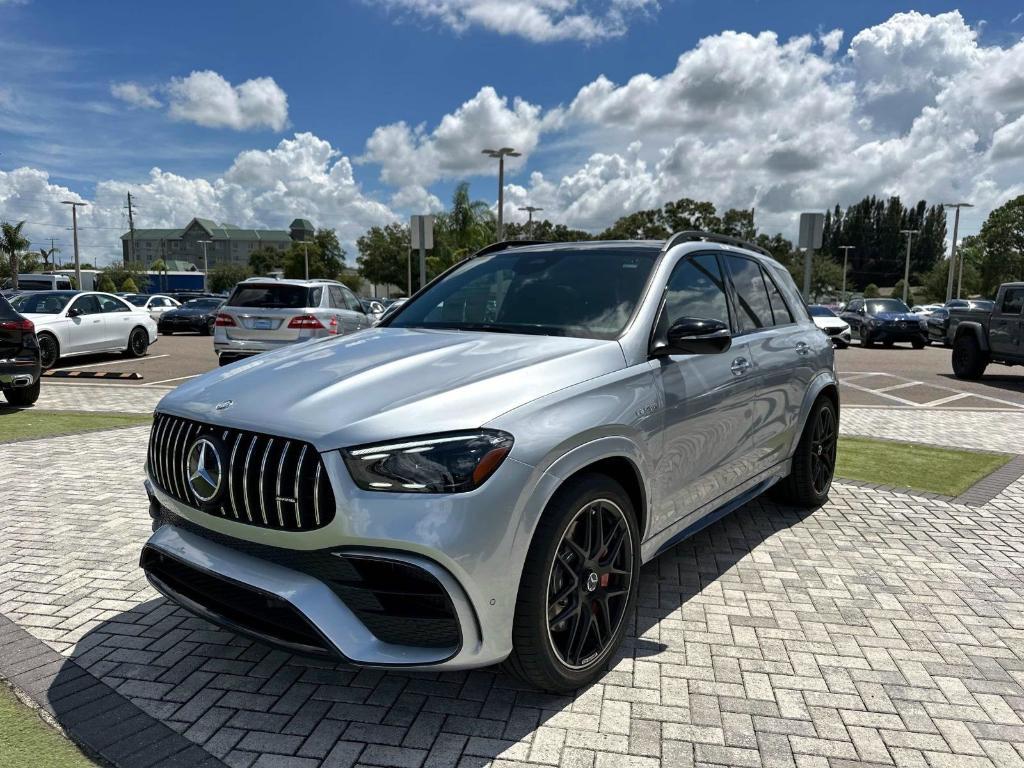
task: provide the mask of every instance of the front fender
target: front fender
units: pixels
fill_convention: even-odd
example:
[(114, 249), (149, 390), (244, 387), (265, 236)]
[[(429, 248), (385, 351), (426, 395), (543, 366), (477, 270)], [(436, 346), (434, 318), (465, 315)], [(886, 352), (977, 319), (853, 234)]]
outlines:
[(835, 394), (837, 406), (837, 418), (839, 414), (839, 394), (838, 379), (833, 371), (822, 371), (815, 376), (805, 394), (801, 407), (798, 420), (799, 429), (794, 430), (793, 436), (788, 455), (792, 456), (795, 452), (810, 414), (811, 409), (818, 398), (825, 390), (831, 388)]

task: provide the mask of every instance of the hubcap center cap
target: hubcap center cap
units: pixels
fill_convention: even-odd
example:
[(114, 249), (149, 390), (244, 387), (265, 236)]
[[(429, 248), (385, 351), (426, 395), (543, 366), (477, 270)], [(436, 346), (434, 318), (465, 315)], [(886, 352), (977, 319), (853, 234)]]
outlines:
[(594, 592), (597, 588), (599, 581), (599, 577), (597, 573), (591, 572), (587, 578), (585, 584), (586, 590), (589, 592)]

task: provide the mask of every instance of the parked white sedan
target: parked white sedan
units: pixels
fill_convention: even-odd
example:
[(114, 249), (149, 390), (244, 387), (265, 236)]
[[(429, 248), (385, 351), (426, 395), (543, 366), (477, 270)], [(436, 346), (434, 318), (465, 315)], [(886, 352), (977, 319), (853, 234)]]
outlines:
[(181, 303), (170, 297), (163, 295), (132, 294), (122, 296), (125, 300), (137, 308), (146, 310), (149, 313), (153, 320), (159, 322), (161, 316), (165, 313), (181, 306)]
[(157, 325), (148, 312), (135, 307), (118, 297), (106, 293), (67, 291), (43, 291), (22, 294), (11, 302), (18, 312), (34, 323), (40, 349), (42, 368), (47, 369), (53, 367), (61, 357), (108, 352), (119, 352), (130, 357), (140, 357), (145, 355), (150, 344), (158, 340)]

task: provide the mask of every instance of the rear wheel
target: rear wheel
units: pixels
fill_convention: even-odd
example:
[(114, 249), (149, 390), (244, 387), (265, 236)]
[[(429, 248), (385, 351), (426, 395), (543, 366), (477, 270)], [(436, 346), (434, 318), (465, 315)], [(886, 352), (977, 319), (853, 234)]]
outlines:
[(794, 455), (790, 474), (774, 487), (773, 496), (779, 501), (797, 506), (809, 508), (819, 507), (827, 500), (835, 468), (838, 433), (838, 421), (836, 408), (831, 399), (822, 395), (813, 407)]
[(33, 405), (38, 399), (40, 392), (41, 380), (37, 380), (34, 384), (28, 387), (14, 388), (4, 390), (4, 394), (8, 402), (13, 406), (24, 407)]
[(47, 370), (53, 367), (58, 362), (60, 355), (59, 343), (55, 337), (48, 333), (41, 333), (37, 338), (40, 351), (40, 362), (42, 369)]
[(961, 333), (954, 342), (952, 356), (952, 365), (954, 374), (957, 378), (968, 380), (980, 378), (983, 374), (988, 363), (987, 357), (980, 347), (975, 337), (969, 333)]
[(519, 588), (513, 631), (513, 651), (506, 664), (518, 678), (545, 691), (571, 692), (596, 680), (621, 642), (631, 618), (636, 596), (640, 561), (638, 528), (632, 503), (620, 485), (604, 475), (593, 474), (572, 480), (559, 491), (548, 507), (533, 538)]
[(919, 350), (924, 348), (927, 342), (922, 338), (914, 338), (911, 343), (914, 349)]
[(129, 357), (136, 358), (144, 356), (148, 349), (149, 343), (148, 332), (142, 328), (134, 328), (129, 337), (127, 349), (125, 351), (125, 355)]

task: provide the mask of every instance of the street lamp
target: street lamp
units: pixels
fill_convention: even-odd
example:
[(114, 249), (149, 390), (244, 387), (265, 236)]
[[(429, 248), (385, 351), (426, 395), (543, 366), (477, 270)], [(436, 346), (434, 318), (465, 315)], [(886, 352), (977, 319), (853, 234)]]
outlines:
[(846, 301), (846, 286), (847, 274), (848, 252), (855, 249), (855, 246), (848, 245), (838, 246), (844, 253), (842, 287), (841, 296), (841, 300), (845, 305)]
[(909, 271), (911, 252), (912, 237), (920, 232), (917, 230), (913, 230), (905, 229), (900, 232), (907, 236), (907, 247), (905, 264), (904, 281), (903, 294), (902, 298), (905, 305), (908, 301), (909, 289)]
[(80, 265), (78, 235), (77, 228), (77, 207), (88, 205), (83, 202), (64, 200), (61, 204), (69, 204), (72, 208), (73, 230), (74, 252), (74, 257), (76, 286), (77, 290), (82, 290), (81, 271)]
[[(952, 296), (954, 272), (956, 265), (956, 260), (958, 229), (961, 207), (974, 207), (973, 204), (962, 202), (957, 203), (943, 203), (943, 208), (955, 208), (956, 210), (948, 276), (947, 283), (947, 290), (946, 299), (947, 303), (951, 300)], [(958, 285), (957, 296), (959, 299), (962, 286), (962, 262), (961, 265), (960, 280)]]
[(207, 244), (211, 244), (215, 241), (209, 240), (198, 240), (197, 242), (202, 244), (204, 265), (204, 293), (209, 292), (208, 285), (208, 271)]
[(528, 237), (532, 239), (533, 233), (532, 223), (533, 221), (533, 213), (536, 212), (543, 211), (544, 208), (527, 205), (528, 206), (519, 207), (518, 210), (528, 212)]
[(518, 157), (522, 154), (509, 147), (504, 147), (499, 149), (486, 149), (482, 150), (482, 154), (498, 159), (499, 163), (498, 192), (497, 233), (497, 242), (502, 241), (504, 236), (503, 229), (503, 191), (504, 159), (506, 156), (511, 157)]
[(307, 240), (296, 241), (304, 245), (304, 250), (305, 279), (309, 281), (309, 269), (308, 248), (308, 244), (311, 242)]

